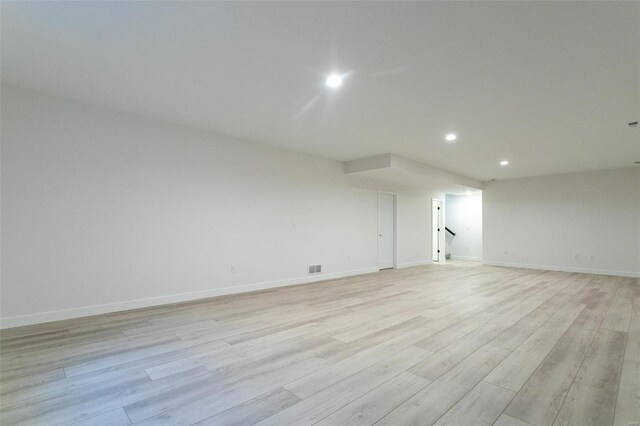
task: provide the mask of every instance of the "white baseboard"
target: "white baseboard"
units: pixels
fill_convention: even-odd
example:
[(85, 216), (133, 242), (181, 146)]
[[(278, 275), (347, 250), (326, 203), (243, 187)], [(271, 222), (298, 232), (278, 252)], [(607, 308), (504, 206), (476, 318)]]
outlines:
[(452, 260), (457, 260), (476, 261), (482, 261), (482, 257), (466, 256), (455, 255), (451, 254), (451, 256), (450, 256)]
[(629, 277), (636, 278), (640, 278), (640, 272), (634, 271), (624, 271), (586, 268), (566, 267), (562, 266), (529, 264), (507, 262), (495, 261), (488, 261), (484, 260), (482, 264), (493, 266), (497, 266), (521, 268), (532, 269), (548, 270), (566, 272), (573, 272), (590, 274), (603, 275)]
[(0, 329), (29, 325), (109, 313), (176, 303), (232, 294), (310, 283), (370, 273), (379, 271), (376, 267), (362, 269), (300, 277), (282, 280), (241, 285), (184, 293), (140, 299), (104, 304), (87, 306), (32, 314), (0, 318)]
[[(282, 280), (226, 287), (193, 292), (154, 297), (105, 304), (88, 306), (24, 315), (0, 318), (0, 329), (36, 324), (135, 309), (183, 302), (225, 295), (234, 294), (315, 282), (377, 272), (377, 268), (366, 268), (362, 269), (293, 278)], [(491, 261), (482, 261), (486, 265), (571, 272), (639, 278), (640, 272), (566, 267)], [(417, 261), (398, 264), (396, 268), (400, 269), (433, 264), (430, 260)], [(454, 257), (454, 259), (464, 259), (461, 257)], [(463, 260), (474, 260), (469, 257)]]
[(397, 264), (396, 267), (398, 269), (402, 269), (416, 266), (420, 266), (429, 265), (433, 263), (431, 260), (419, 260), (421, 261), (417, 261), (402, 263)]

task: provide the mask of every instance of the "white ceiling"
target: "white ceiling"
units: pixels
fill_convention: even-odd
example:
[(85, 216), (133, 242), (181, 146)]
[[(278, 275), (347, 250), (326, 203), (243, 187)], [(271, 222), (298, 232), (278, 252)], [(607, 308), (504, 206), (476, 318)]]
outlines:
[[(270, 144), (345, 161), (390, 152), (477, 179), (486, 180), (630, 166), (640, 159), (640, 128), (630, 129), (626, 123), (640, 119), (640, 2), (431, 2), (427, 3), (301, 2), (104, 2), (2, 2), (2, 76), (3, 82)], [(342, 88), (334, 93), (322, 86), (325, 75), (331, 71), (349, 74)], [(455, 143), (446, 143), (443, 136), (451, 130), (459, 135)], [(511, 160), (508, 168), (497, 165), (502, 158)]]

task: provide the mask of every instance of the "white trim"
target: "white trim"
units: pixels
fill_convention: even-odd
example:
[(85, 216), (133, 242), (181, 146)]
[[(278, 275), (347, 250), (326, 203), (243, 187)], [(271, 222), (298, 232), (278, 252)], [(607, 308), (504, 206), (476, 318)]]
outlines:
[(104, 304), (87, 306), (54, 311), (0, 318), (0, 329), (29, 325), (62, 320), (142, 308), (183, 302), (225, 295), (241, 293), (287, 286), (303, 284), (364, 274), (378, 272), (376, 267), (330, 273), (266, 282), (255, 283), (236, 286), (218, 288), (193, 292), (168, 295)]
[(518, 268), (536, 269), (556, 271), (567, 272), (573, 272), (591, 274), (601, 275), (620, 276), (625, 277), (640, 278), (640, 272), (636, 271), (623, 271), (600, 269), (581, 268), (547, 265), (526, 264), (495, 261), (483, 261), (483, 264), (493, 266), (513, 267)]
[(451, 254), (450, 258), (453, 260), (457, 260), (474, 261), (478, 261), (478, 262), (482, 261), (482, 257), (466, 256), (455, 255)]
[(418, 266), (430, 265), (433, 264), (433, 261), (426, 259), (424, 260), (417, 261), (402, 263), (397, 265), (397, 268), (400, 269)]

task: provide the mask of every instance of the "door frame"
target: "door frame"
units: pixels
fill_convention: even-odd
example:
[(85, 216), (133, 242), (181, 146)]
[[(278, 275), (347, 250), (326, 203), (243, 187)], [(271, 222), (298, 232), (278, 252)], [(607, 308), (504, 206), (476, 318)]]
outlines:
[[(445, 244), (445, 230), (444, 232), (445, 224), (445, 216), (444, 211), (445, 207), (445, 203), (443, 199), (435, 198), (431, 198), (431, 231), (433, 235), (434, 229), (434, 224), (433, 209), (435, 202), (439, 202), (441, 207), (440, 219), (441, 219), (441, 233), (438, 237), (438, 245), (440, 248), (440, 252), (438, 256), (438, 261), (434, 260), (434, 251), (435, 249), (433, 245), (434, 235), (431, 236), (431, 258), (432, 262), (439, 262), (443, 260), (444, 254), (442, 248)], [(444, 250), (446, 251), (446, 247)]]
[(394, 192), (383, 191), (379, 190), (377, 193), (377, 197), (376, 216), (377, 220), (376, 225), (376, 237), (377, 255), (376, 262), (378, 271), (380, 271), (379, 259), (380, 249), (380, 240), (379, 236), (380, 234), (379, 223), (380, 209), (379, 211), (380, 194), (391, 195), (393, 196), (393, 264), (392, 268), (397, 270), (397, 202), (398, 194)]

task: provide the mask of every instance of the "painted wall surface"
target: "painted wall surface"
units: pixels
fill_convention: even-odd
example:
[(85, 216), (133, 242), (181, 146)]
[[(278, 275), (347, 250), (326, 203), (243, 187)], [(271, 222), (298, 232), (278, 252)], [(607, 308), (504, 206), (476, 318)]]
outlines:
[[(158, 121), (10, 87), (2, 87), (2, 261), (1, 314), (3, 327), (67, 318), (375, 271), (377, 267), (377, 189), (392, 190), (345, 176), (342, 163), (206, 133)], [(430, 263), (430, 193), (398, 190), (397, 259), (399, 267)], [(322, 264), (323, 274), (307, 276), (307, 265)]]
[(500, 181), (487, 183), (483, 192), (483, 262), (491, 264), (506, 265), (629, 276), (640, 276), (640, 167)]
[(447, 195), (445, 200), (446, 226), (457, 234), (455, 236), (445, 233), (447, 252), (451, 254), (452, 259), (457, 259), (478, 261), (482, 260), (482, 193), (460, 196), (452, 195)]

